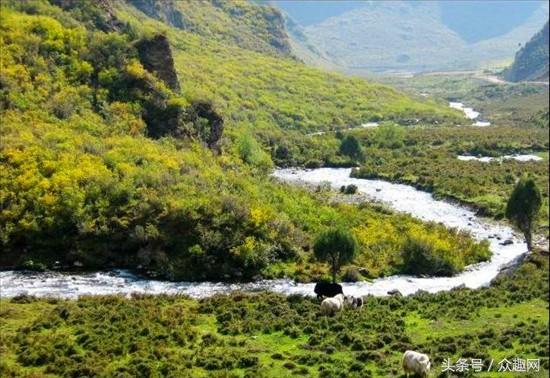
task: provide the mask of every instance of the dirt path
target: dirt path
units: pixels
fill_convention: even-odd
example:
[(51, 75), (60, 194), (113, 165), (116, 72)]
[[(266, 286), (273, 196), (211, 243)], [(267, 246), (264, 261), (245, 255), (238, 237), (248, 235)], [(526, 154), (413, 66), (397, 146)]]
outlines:
[(490, 83), (504, 85), (502, 84), (514, 85), (524, 83), (539, 85), (543, 85), (548, 86), (550, 82), (544, 81), (532, 81), (512, 82), (504, 80), (496, 75), (486, 74), (481, 71), (471, 70), (465, 71), (447, 71), (423, 73), (417, 76), (469, 76), (477, 79), (486, 81)]
[(550, 82), (540, 81), (530, 81), (514, 82), (510, 82), (502, 79), (497, 76), (493, 75), (475, 74), (472, 77), (487, 81), (491, 83), (498, 84), (505, 84), (514, 85), (524, 83), (539, 85), (544, 85), (548, 86)]

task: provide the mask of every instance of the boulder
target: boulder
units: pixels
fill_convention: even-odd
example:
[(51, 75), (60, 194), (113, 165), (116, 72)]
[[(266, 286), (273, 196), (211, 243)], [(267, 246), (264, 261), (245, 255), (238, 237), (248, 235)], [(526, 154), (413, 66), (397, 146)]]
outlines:
[(200, 139), (207, 144), (208, 148), (216, 152), (220, 153), (220, 147), (219, 143), (223, 134), (224, 128), (224, 121), (221, 115), (216, 112), (211, 102), (203, 101), (198, 101), (192, 104), (192, 116), (194, 124), (198, 127), (203, 124), (200, 120), (201, 118), (207, 120), (207, 129), (203, 130), (199, 129), (198, 131)]
[(401, 297), (403, 296), (401, 292), (397, 289), (394, 289), (389, 291), (386, 293), (390, 296)]
[(513, 244), (515, 242), (511, 239), (507, 239), (502, 242), (498, 244), (505, 246)]

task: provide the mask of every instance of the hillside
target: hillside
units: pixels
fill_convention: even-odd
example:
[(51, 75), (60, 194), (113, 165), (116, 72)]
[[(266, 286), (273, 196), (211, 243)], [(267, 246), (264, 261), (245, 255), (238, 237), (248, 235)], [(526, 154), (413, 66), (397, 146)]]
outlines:
[(259, 7), (246, 1), (229, 1), (225, 0), (205, 1), (183, 1), (169, 0), (160, 2), (155, 0), (127, 0), (128, 3), (152, 18), (161, 21), (179, 29), (185, 30), (212, 40), (230, 43), (249, 50), (275, 55), (289, 56), (291, 50), (288, 37), (285, 30), (283, 17), (277, 8), (270, 7)]
[[(274, 378), (288, 377), (349, 378), (403, 377), (403, 351), (414, 350), (429, 355), (432, 377), (450, 376), (444, 366), (472, 366), (466, 375), (487, 378), (512, 376), (498, 371), (512, 363), (528, 378), (549, 376), (548, 246), (540, 236), (548, 234), (548, 110), (532, 116), (533, 127), (476, 127), (441, 96), (409, 94), (390, 87), (309, 67), (288, 52), (303, 29), (261, 1), (217, 0), (3, 0), (0, 9), (0, 377), (56, 378), (61, 377)], [(508, 194), (524, 174), (534, 175), (543, 197), (534, 250), (529, 254), (509, 224), (480, 215), (498, 215)], [(538, 154), (539, 162), (500, 161), (489, 164), (458, 159), (458, 154), (497, 156), (518, 153)], [(338, 280), (346, 297), (315, 299), (314, 282)], [(478, 90), (500, 102), (515, 101), (504, 88)], [(510, 85), (528, 103), (531, 84)], [(449, 90), (446, 79), (430, 83), (436, 91)], [(357, 174), (383, 178), (384, 182), (360, 181)], [(336, 300), (342, 305), (329, 315), (324, 307)], [(479, 213), (463, 206), (464, 202), (479, 206)], [(344, 169), (308, 169), (325, 165)], [(407, 183), (430, 192), (392, 183)]]
[(548, 81), (549, 77), (549, 23), (547, 22), (541, 31), (534, 35), (516, 54), (515, 59), (511, 67), (503, 74), (507, 80), (515, 82), (520, 81)]
[[(0, 105), (2, 114), (0, 200), (1, 265), (44, 269), (58, 263), (67, 268), (95, 269), (120, 266), (140, 269), (144, 273), (172, 279), (246, 280), (287, 274), (305, 280), (323, 274), (323, 267), (311, 260), (311, 241), (322, 230), (339, 225), (354, 228), (369, 218), (404, 231), (381, 240), (372, 236), (371, 231), (362, 231), (362, 254), (373, 248), (393, 255), (393, 262), (378, 269), (378, 274), (400, 270), (400, 249), (392, 246), (406, 244), (407, 235), (419, 234), (435, 243), (446, 240), (441, 253), (458, 256), (461, 264), (487, 254), (485, 245), (472, 242), (468, 236), (425, 224), (406, 216), (386, 214), (368, 206), (362, 208), (322, 203), (322, 197), (275, 183), (269, 177), (273, 155), (289, 160), (311, 153), (306, 132), (356, 125), (367, 120), (387, 119), (403, 123), (415, 118), (427, 123), (461, 122), (460, 114), (432, 102), (418, 102), (390, 88), (309, 68), (282, 53), (259, 53), (256, 45), (245, 48), (214, 26), (195, 32), (165, 23), (164, 17), (177, 18), (172, 13), (152, 18), (134, 6), (134, 1), (83, 2), (67, 0), (39, 0), (26, 2), (12, 1), (2, 4), (0, 35), (2, 58)], [(183, 12), (186, 20), (220, 17), (228, 28), (237, 3), (216, 1), (200, 3), (199, 10)], [(235, 26), (240, 25), (253, 35), (256, 29), (236, 17)], [(269, 8), (259, 7), (254, 11), (272, 14)]]
[[(547, 20), (548, 8), (545, 2), (465, 2), (444, 1), (440, 2), (419, 1), (415, 2), (398, 1), (386, 2), (372, 2), (357, 3), (352, 7), (344, 7), (333, 16), (313, 23), (302, 24), (304, 39), (294, 41), (302, 47), (294, 52), (305, 61), (328, 67), (332, 64), (337, 65), (340, 71), (363, 75), (375, 73), (439, 71), (450, 70), (464, 70), (499, 64), (512, 57), (518, 45), (532, 36)], [(291, 18), (309, 20), (305, 15), (308, 11), (306, 2), (300, 6), (281, 1), (273, 3), (286, 11)], [(318, 59), (311, 59), (312, 54)], [(329, 65), (323, 63), (328, 59)]]

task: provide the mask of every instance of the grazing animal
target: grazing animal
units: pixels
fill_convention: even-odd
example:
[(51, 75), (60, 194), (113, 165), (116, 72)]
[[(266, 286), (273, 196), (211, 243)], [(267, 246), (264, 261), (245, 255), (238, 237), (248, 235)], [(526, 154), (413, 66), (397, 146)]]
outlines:
[(320, 282), (315, 285), (314, 291), (317, 296), (318, 299), (321, 299), (325, 297), (333, 297), (339, 294), (343, 294), (343, 290), (341, 285), (336, 283), (326, 282)]
[(356, 309), (361, 308), (363, 305), (363, 298), (361, 297), (353, 297), (352, 300), (352, 307)]
[(351, 306), (352, 302), (350, 298), (346, 297), (342, 294), (339, 294), (331, 298), (325, 298), (321, 303), (320, 308), (321, 314), (325, 315), (329, 315), (331, 316), (342, 310), (343, 310), (344, 306)]
[(408, 350), (403, 354), (402, 365), (405, 373), (408, 378), (410, 373), (416, 374), (422, 377), (427, 377), (430, 371), (431, 363), (427, 355), (414, 351)]

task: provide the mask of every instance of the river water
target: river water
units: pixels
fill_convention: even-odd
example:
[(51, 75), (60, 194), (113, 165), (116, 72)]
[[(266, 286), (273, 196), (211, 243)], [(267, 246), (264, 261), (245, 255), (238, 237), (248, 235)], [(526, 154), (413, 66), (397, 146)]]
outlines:
[[(467, 267), (461, 274), (451, 277), (422, 278), (400, 275), (377, 279), (372, 282), (343, 283), (345, 294), (358, 296), (369, 294), (379, 296), (387, 295), (388, 291), (396, 289), (406, 296), (420, 290), (435, 292), (451, 289), (461, 285), (472, 288), (477, 288), (488, 285), (498, 273), (500, 268), (526, 252), (524, 244), (514, 236), (512, 229), (505, 225), (476, 217), (473, 211), (456, 204), (434, 199), (430, 194), (406, 185), (395, 184), (379, 180), (371, 180), (350, 178), (350, 168), (322, 168), (313, 170), (279, 169), (272, 174), (276, 179), (295, 184), (314, 184), (329, 183), (335, 190), (344, 185), (355, 184), (359, 191), (373, 200), (383, 202), (396, 211), (408, 213), (422, 220), (440, 222), (448, 227), (455, 227), (469, 232), (478, 240), (488, 239), (493, 253), (490, 261)], [(81, 295), (98, 295), (119, 294), (128, 295), (134, 292), (153, 294), (184, 294), (197, 298), (206, 297), (219, 293), (226, 293), (237, 290), (250, 291), (268, 290), (289, 295), (294, 294), (313, 295), (313, 284), (296, 283), (290, 280), (267, 280), (250, 283), (232, 284), (205, 282), (194, 283), (186, 282), (172, 282), (140, 278), (124, 270), (84, 274), (74, 274), (53, 272), (37, 273), (8, 271), (0, 272), (0, 296), (7, 297), (23, 294), (69, 298), (76, 298)], [(504, 241), (513, 242), (503, 246)]]
[(507, 155), (499, 157), (480, 156), (460, 155), (456, 158), (462, 161), (477, 161), (486, 163), (494, 161), (501, 162), (507, 160), (515, 160), (520, 162), (539, 161), (545, 160), (541, 157), (536, 155), (526, 154), (522, 155)]
[(480, 120), (477, 118), (479, 117), (481, 113), (477, 111), (470, 107), (466, 107), (463, 103), (459, 102), (449, 102), (449, 107), (462, 111), (468, 119), (473, 120), (471, 121), (476, 120), (475, 121), (472, 125), (472, 126), (481, 127), (486, 127), (491, 125), (492, 124), (488, 121)]

